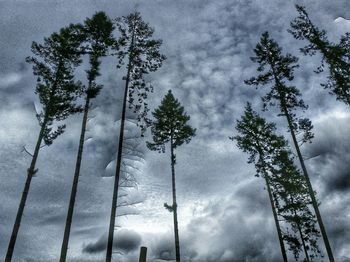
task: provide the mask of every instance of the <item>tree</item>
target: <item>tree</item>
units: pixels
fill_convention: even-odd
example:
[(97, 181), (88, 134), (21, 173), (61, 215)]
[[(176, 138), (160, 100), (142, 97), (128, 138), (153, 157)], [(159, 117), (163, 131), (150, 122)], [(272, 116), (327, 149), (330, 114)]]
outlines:
[[(283, 240), (287, 241), (289, 248), (294, 254), (297, 261), (302, 246), (304, 250), (306, 261), (309, 261), (309, 249), (312, 248), (318, 254), (317, 238), (319, 233), (315, 226), (316, 222), (308, 207), (311, 201), (305, 184), (305, 180), (300, 174), (294, 164), (287, 146), (288, 144), (284, 137), (276, 134), (276, 128), (274, 124), (268, 123), (255, 112), (252, 109), (248, 102), (244, 115), (238, 120), (236, 128), (240, 135), (230, 138), (236, 140), (239, 148), (250, 154), (248, 163), (255, 163), (257, 174), (265, 179), (281, 248), (283, 260), (287, 262), (287, 257)], [(282, 230), (278, 216), (282, 217), (292, 231)], [(312, 258), (316, 255), (311, 254)]]
[(274, 219), (279, 240), (283, 261), (288, 261), (283, 239), (281, 228), (277, 212), (276, 204), (277, 200), (273, 196), (271, 186), (270, 178), (268, 174), (269, 168), (269, 162), (271, 162), (271, 154), (275, 149), (285, 145), (285, 141), (273, 133), (275, 129), (273, 124), (266, 123), (265, 119), (258, 116), (256, 112), (253, 111), (251, 105), (248, 103), (245, 109), (244, 115), (237, 121), (236, 130), (241, 134), (234, 137), (230, 137), (231, 140), (237, 140), (237, 146), (245, 152), (251, 154), (247, 163), (255, 163), (255, 165), (257, 172), (256, 176), (264, 177), (266, 185)]
[(191, 119), (184, 111), (184, 107), (182, 107), (177, 99), (175, 99), (170, 89), (163, 99), (160, 106), (152, 113), (155, 119), (151, 127), (153, 142), (147, 142), (147, 146), (150, 150), (165, 153), (165, 145), (170, 142), (171, 163), (172, 181), (173, 204), (170, 207), (167, 203), (163, 204), (168, 211), (173, 212), (175, 241), (176, 261), (180, 262), (180, 248), (178, 227), (176, 194), (175, 177), (175, 172), (176, 156), (174, 152), (176, 148), (184, 143), (189, 143), (191, 139), (195, 134), (196, 130), (186, 123)]
[(74, 70), (81, 62), (80, 56), (76, 54), (76, 50), (82, 41), (79, 27), (72, 25), (68, 27), (61, 29), (59, 33), (54, 33), (49, 37), (44, 39), (44, 44), (39, 44), (33, 41), (32, 50), (35, 56), (27, 58), (27, 62), (33, 64), (33, 71), (35, 76), (37, 76), (37, 83), (35, 92), (38, 96), (43, 107), (42, 111), (36, 115), (40, 126), (40, 130), (32, 158), (30, 166), (27, 171), (27, 177), (17, 213), (5, 260), (7, 262), (11, 261), (17, 236), (32, 178), (38, 171), (35, 167), (39, 152), (43, 146), (42, 141), (48, 146), (52, 144), (55, 139), (64, 132), (65, 125), (59, 125), (55, 131), (53, 128), (54, 124), (65, 119), (70, 115), (81, 111), (81, 107), (76, 105), (75, 101), (80, 94), (82, 88), (80, 83), (74, 81)]
[(116, 46), (117, 54), (119, 61), (117, 67), (124, 65), (124, 60), (128, 59), (126, 76), (123, 78), (125, 81), (120, 130), (116, 166), (116, 170), (112, 201), (109, 229), (107, 245), (106, 261), (111, 262), (117, 203), (118, 193), (122, 154), (123, 148), (123, 143), (126, 108), (127, 103), (129, 103), (129, 109), (133, 108), (138, 117), (138, 123), (141, 129), (142, 134), (150, 123), (147, 117), (148, 109), (147, 99), (148, 93), (153, 91), (153, 87), (145, 81), (145, 77), (148, 73), (153, 72), (160, 68), (166, 57), (158, 52), (163, 41), (152, 39), (154, 30), (146, 23), (142, 19), (140, 13), (136, 12), (128, 16), (116, 19), (116, 26), (121, 35)]
[(88, 54), (89, 56), (90, 69), (86, 71), (87, 75), (88, 85), (86, 88), (84, 85), (85, 102), (83, 119), (82, 124), (75, 170), (67, 215), (63, 240), (61, 250), (60, 261), (62, 262), (66, 261), (70, 231), (74, 209), (74, 207), (77, 190), (80, 172), (84, 143), (87, 121), (91, 100), (97, 96), (102, 86), (96, 84), (96, 77), (100, 75), (99, 71), (100, 67), (100, 58), (107, 55), (109, 48), (116, 43), (112, 35), (114, 28), (112, 21), (108, 18), (104, 12), (98, 12), (90, 19), (85, 20), (84, 26), (81, 26), (81, 32), (84, 42), (78, 52), (82, 54)]
[(263, 86), (271, 84), (271, 90), (262, 98), (264, 110), (267, 110), (268, 106), (274, 105), (277, 101), (280, 112), (279, 116), (284, 116), (288, 124), (288, 129), (291, 134), (294, 146), (296, 150), (306, 182), (315, 212), (326, 248), (329, 260), (333, 262), (334, 258), (323, 221), (318, 207), (318, 203), (307, 171), (297, 138), (297, 134), (301, 134), (300, 142), (305, 143), (310, 142), (313, 137), (311, 120), (304, 118), (297, 118), (295, 110), (299, 109), (304, 110), (308, 108), (300, 97), (302, 93), (294, 86), (288, 86), (286, 82), (294, 80), (294, 69), (299, 66), (297, 64), (298, 59), (290, 54), (282, 55), (281, 49), (275, 41), (271, 39), (266, 31), (262, 36), (260, 41), (254, 50), (256, 56), (251, 58), (252, 61), (258, 63), (257, 71), (262, 73), (257, 76), (245, 81), (246, 85)]
[[(289, 243), (290, 249), (293, 253), (296, 260), (298, 260), (302, 247), (305, 255), (305, 260), (308, 261), (316, 257), (321, 253), (318, 246), (317, 241), (320, 236), (320, 231), (316, 228), (317, 222), (309, 207), (312, 203), (309, 194), (305, 179), (301, 174), (294, 164), (294, 160), (291, 156), (291, 152), (287, 149), (277, 150), (272, 163), (274, 167), (273, 174), (274, 179), (273, 180), (275, 193), (282, 204), (277, 205), (279, 215), (291, 224), (291, 231), (284, 232), (284, 239)], [(301, 241), (298, 240), (298, 234)]]
[(291, 29), (287, 30), (297, 39), (302, 40), (306, 40), (310, 43), (308, 45), (300, 49), (303, 54), (312, 56), (319, 52), (322, 56), (322, 62), (315, 72), (320, 73), (324, 71), (324, 62), (328, 63), (329, 74), (327, 83), (320, 85), (329, 90), (331, 94), (335, 95), (338, 99), (350, 106), (350, 47), (349, 43), (350, 39), (350, 32), (341, 37), (339, 44), (335, 44), (328, 40), (325, 29), (324, 31), (315, 26), (310, 19), (308, 14), (303, 6), (296, 5), (296, 8), (299, 14), (291, 23)]

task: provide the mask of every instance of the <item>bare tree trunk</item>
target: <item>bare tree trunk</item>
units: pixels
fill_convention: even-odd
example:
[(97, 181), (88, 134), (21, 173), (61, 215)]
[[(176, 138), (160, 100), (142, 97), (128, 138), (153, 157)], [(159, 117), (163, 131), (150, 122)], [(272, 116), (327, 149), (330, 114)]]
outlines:
[(312, 185), (305, 165), (303, 157), (301, 153), (300, 148), (297, 141), (290, 115), (284, 103), (282, 103), (282, 107), (285, 115), (287, 119), (289, 128), (293, 141), (299, 160), (305, 177), (309, 192), (315, 212), (325, 245), (328, 257), (330, 262), (334, 262), (335, 261), (333, 255), (333, 253), (330, 245), (325, 227), (319, 210), (318, 205)]
[(127, 73), (125, 85), (122, 113), (121, 118), (121, 122), (119, 140), (117, 156), (116, 165), (116, 169), (114, 185), (113, 191), (112, 202), (111, 210), (110, 221), (108, 236), (106, 256), (106, 262), (111, 262), (113, 247), (113, 242), (115, 226), (116, 211), (117, 207), (117, 203), (119, 184), (121, 165), (122, 154), (124, 134), (124, 130), (126, 115), (126, 108), (128, 92), (131, 71), (132, 61), (132, 54), (134, 47), (134, 29), (133, 29), (131, 42), (129, 50), (129, 59), (127, 69)]
[(28, 170), (27, 171), (27, 177), (26, 181), (20, 202), (16, 217), (11, 236), (6, 255), (5, 262), (10, 262), (12, 259), (14, 249), (18, 233), (26, 202), (31, 182), (33, 176), (36, 172), (35, 167), (39, 152), (42, 140), (43, 140), (44, 132), (48, 119), (48, 113), (45, 113), (45, 117), (41, 126), (41, 127), (34, 152), (30, 166)]
[[(300, 237), (302, 241), (303, 249), (304, 249), (305, 257), (306, 261), (309, 262), (310, 260), (306, 246), (306, 245), (303, 233), (302, 234), (302, 229), (298, 220), (299, 218), (297, 214), (296, 209), (293, 208), (293, 212), (297, 222), (296, 221), (297, 226), (300, 236)], [(294, 201), (294, 199), (291, 195), (291, 200), (293, 205), (295, 204)]]
[[(84, 145), (84, 141), (88, 114), (90, 102), (90, 98), (88, 94), (86, 94), (86, 99), (82, 124), (79, 144), (77, 157), (75, 170), (72, 187), (71, 192), (69, 205), (68, 210), (65, 227), (64, 235), (62, 244), (61, 249), (60, 262), (65, 262), (66, 260), (69, 239), (72, 220), (74, 209), (75, 201), (76, 197), (81, 165), (83, 151)], [(89, 87), (91, 84), (89, 82)]]
[(119, 184), (121, 164), (122, 152), (123, 144), (124, 130), (125, 120), (126, 108), (128, 88), (128, 79), (127, 79), (124, 96), (122, 114), (120, 130), (118, 150), (117, 154), (115, 178), (113, 192), (111, 212), (108, 238), (107, 247), (106, 258), (106, 262), (110, 262), (112, 257), (113, 241), (114, 235), (115, 223), (117, 203)]
[[(307, 262), (311, 261), (310, 260), (307, 249), (304, 237), (302, 231), (301, 227), (299, 222), (297, 222), (297, 225), (300, 236), (302, 243), (305, 255), (305, 258)], [(294, 212), (295, 216), (297, 216), (296, 213), (295, 209)]]
[(305, 177), (308, 189), (310, 195), (317, 219), (321, 232), (323, 238), (327, 253), (330, 262), (335, 262), (332, 250), (330, 245), (325, 227), (319, 210), (317, 201), (315, 195), (304, 161), (303, 157), (301, 153), (300, 148), (295, 135), (294, 128), (291, 117), (287, 108), (283, 92), (283, 88), (281, 88), (281, 84), (276, 75), (275, 70), (273, 66), (271, 66), (274, 76), (276, 85), (277, 85), (280, 98), (280, 102), (282, 110), (282, 112), (286, 117), (288, 124), (289, 130), (291, 134), (295, 149), (296, 149), (297, 155), (299, 159), (303, 173)]
[(287, 256), (284, 244), (281, 230), (277, 214), (276, 209), (274, 202), (273, 196), (271, 192), (270, 184), (267, 175), (265, 175), (265, 180), (269, 197), (270, 202), (272, 210), (275, 223), (279, 240), (281, 251), (283, 259), (284, 262), (288, 262)]
[(173, 204), (172, 206), (173, 210), (174, 228), (175, 244), (176, 258), (176, 262), (180, 262), (180, 252), (179, 235), (178, 228), (177, 211), (176, 192), (176, 187), (175, 182), (176, 184), (175, 175), (175, 158), (173, 146), (173, 140), (171, 136), (171, 162), (172, 180), (172, 184)]

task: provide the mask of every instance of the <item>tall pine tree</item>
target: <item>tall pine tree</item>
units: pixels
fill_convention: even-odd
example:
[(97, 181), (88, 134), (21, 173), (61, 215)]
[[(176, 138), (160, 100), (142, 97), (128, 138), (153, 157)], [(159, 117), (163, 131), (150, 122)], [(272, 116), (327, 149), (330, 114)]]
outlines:
[(321, 84), (324, 88), (329, 89), (331, 94), (335, 95), (338, 99), (350, 106), (350, 32), (341, 37), (339, 44), (332, 43), (326, 36), (326, 31), (320, 29), (313, 24), (308, 14), (303, 6), (295, 5), (299, 15), (291, 23), (291, 29), (287, 30), (297, 39), (302, 40), (306, 40), (310, 43), (301, 49), (301, 52), (305, 55), (315, 55), (318, 51), (322, 56), (322, 62), (315, 72), (320, 73), (324, 71), (324, 63), (326, 62), (329, 70), (329, 74), (327, 83)]
[[(294, 254), (297, 261), (302, 246), (304, 250), (306, 261), (309, 261), (310, 255), (308, 250), (312, 248), (312, 252), (311, 257), (315, 257), (319, 252), (316, 240), (319, 235), (319, 231), (315, 228), (316, 222), (308, 207), (311, 201), (305, 184), (305, 180), (300, 174), (290, 157), (290, 152), (287, 146), (288, 144), (284, 137), (276, 134), (276, 129), (274, 124), (268, 123), (255, 112), (251, 108), (250, 104), (248, 104), (244, 114), (237, 124), (236, 128), (240, 135), (230, 139), (236, 139), (238, 147), (244, 151), (250, 154), (249, 163), (254, 163), (257, 171), (257, 176), (262, 176), (265, 180), (272, 208), (281, 248), (283, 259), (287, 262), (287, 257), (284, 245), (284, 240), (289, 244), (289, 248)], [(284, 219), (285, 223), (293, 232), (281, 228), (278, 216)]]
[(177, 262), (180, 262), (180, 245), (178, 227), (177, 209), (175, 177), (175, 168), (176, 160), (175, 149), (184, 143), (189, 143), (192, 137), (195, 136), (195, 131), (187, 122), (191, 119), (184, 111), (184, 107), (182, 107), (177, 99), (175, 99), (170, 89), (163, 99), (160, 106), (152, 113), (155, 119), (151, 127), (153, 142), (147, 142), (147, 146), (150, 150), (157, 151), (160, 153), (165, 153), (165, 144), (170, 143), (171, 166), (172, 178), (172, 186), (173, 202), (171, 206), (165, 203), (164, 206), (171, 212), (173, 212), (176, 259)]
[(125, 82), (124, 96), (123, 99), (121, 120), (118, 149), (117, 155), (115, 179), (113, 193), (109, 228), (106, 257), (106, 262), (110, 262), (112, 257), (113, 242), (114, 234), (120, 174), (122, 160), (124, 132), (124, 128), (126, 117), (126, 107), (128, 102), (129, 108), (134, 110), (138, 118), (138, 123), (143, 133), (150, 124), (147, 117), (148, 109), (147, 99), (148, 93), (153, 91), (153, 87), (144, 79), (146, 75), (159, 69), (166, 57), (159, 52), (162, 41), (153, 39), (152, 38), (154, 30), (146, 23), (142, 19), (140, 13), (136, 12), (116, 20), (116, 26), (120, 34), (117, 46), (117, 55), (119, 60), (117, 68), (123, 66), (127, 59), (127, 72), (124, 78)]
[(240, 134), (229, 139), (236, 140), (239, 148), (250, 155), (248, 163), (255, 163), (255, 165), (257, 172), (256, 176), (260, 176), (264, 178), (266, 185), (274, 219), (282, 255), (283, 261), (288, 261), (285, 246), (283, 240), (283, 236), (277, 212), (277, 208), (276, 206), (277, 200), (273, 197), (271, 181), (269, 173), (270, 168), (269, 167), (271, 160), (271, 154), (275, 149), (285, 145), (284, 140), (274, 134), (275, 128), (273, 124), (266, 123), (264, 119), (258, 116), (256, 112), (253, 111), (251, 105), (248, 103), (245, 109), (244, 115), (237, 122), (236, 129)]
[(33, 72), (37, 79), (37, 84), (35, 93), (38, 95), (43, 108), (41, 112), (36, 115), (40, 126), (40, 130), (32, 158), (30, 166), (27, 171), (27, 178), (18, 209), (5, 260), (7, 262), (11, 261), (23, 213), (29, 190), (32, 178), (37, 172), (35, 168), (40, 149), (43, 141), (45, 145), (51, 145), (56, 138), (64, 132), (65, 125), (59, 125), (55, 131), (52, 126), (57, 122), (64, 120), (70, 115), (81, 111), (81, 108), (75, 104), (75, 100), (80, 96), (82, 88), (80, 83), (74, 81), (74, 70), (81, 62), (80, 56), (77, 52), (82, 40), (79, 26), (69, 25), (71, 26), (61, 29), (59, 33), (54, 33), (49, 37), (44, 39), (44, 44), (39, 44), (33, 41), (32, 50), (35, 56), (27, 58), (27, 62), (33, 64)]
[(88, 114), (91, 102), (90, 101), (97, 96), (102, 86), (96, 84), (96, 77), (100, 75), (100, 58), (106, 56), (110, 47), (116, 43), (112, 35), (114, 28), (112, 21), (108, 18), (104, 12), (98, 12), (90, 19), (85, 20), (84, 26), (81, 26), (81, 33), (84, 41), (79, 51), (82, 54), (88, 54), (90, 67), (86, 72), (87, 74), (88, 85), (84, 86), (85, 102), (83, 118), (80, 137), (77, 157), (72, 187), (69, 204), (63, 240), (61, 249), (60, 262), (66, 261), (70, 231), (74, 209), (75, 200), (77, 191), (84, 144), (85, 134)]
[(274, 169), (272, 170), (274, 179), (273, 178), (274, 189), (276, 196), (280, 202), (277, 206), (279, 215), (287, 222), (291, 224), (290, 230), (284, 233), (284, 238), (288, 243), (293, 254), (297, 261), (302, 248), (305, 255), (305, 260), (309, 261), (316, 257), (321, 253), (318, 246), (318, 238), (320, 237), (320, 233), (317, 227), (317, 221), (309, 208), (312, 203), (308, 190), (305, 179), (296, 167), (291, 152), (286, 148), (282, 148), (284, 149), (275, 151), (274, 157), (272, 162)]
[(275, 105), (277, 101), (280, 114), (278, 115), (286, 117), (288, 127), (303, 173), (305, 176), (307, 185), (312, 202), (326, 248), (329, 259), (331, 262), (335, 261), (333, 255), (326, 231), (319, 209), (317, 200), (301, 152), (297, 137), (298, 133), (302, 135), (300, 139), (303, 143), (310, 142), (313, 137), (311, 120), (304, 118), (298, 118), (295, 112), (297, 109), (306, 110), (307, 107), (301, 97), (300, 91), (294, 86), (286, 84), (294, 79), (294, 69), (299, 66), (297, 64), (298, 59), (290, 54), (282, 55), (281, 49), (275, 41), (269, 37), (269, 35), (266, 31), (262, 36), (260, 41), (254, 50), (255, 56), (250, 59), (258, 64), (257, 72), (261, 73), (257, 76), (245, 81), (246, 85), (265, 86), (271, 84), (270, 90), (262, 99), (264, 103), (264, 108), (266, 111), (269, 105)]

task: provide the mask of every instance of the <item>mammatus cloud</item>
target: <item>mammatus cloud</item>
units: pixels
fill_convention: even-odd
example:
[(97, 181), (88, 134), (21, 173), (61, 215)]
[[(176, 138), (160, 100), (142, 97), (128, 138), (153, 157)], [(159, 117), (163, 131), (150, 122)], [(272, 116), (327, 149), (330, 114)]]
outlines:
[[(349, 261), (349, 233), (350, 198), (347, 172), (349, 163), (348, 116), (340, 117), (350, 109), (341, 105), (320, 86), (324, 79), (312, 72), (320, 62), (317, 57), (302, 57), (298, 49), (304, 44), (293, 39), (286, 31), (290, 20), (297, 15), (292, 2), (282, 2), (277, 0), (219, 1), (186, 0), (172, 1), (90, 1), (8, 1), (1, 2), (0, 15), (1, 28), (0, 57), (1, 72), (0, 83), (0, 179), (1, 227), (0, 254), (5, 253), (30, 158), (22, 150), (23, 144), (30, 151), (33, 147), (39, 130), (32, 102), (38, 102), (34, 93), (35, 79), (28, 67), (23, 65), (24, 58), (30, 54), (31, 41), (38, 41), (71, 22), (80, 22), (97, 11), (104, 10), (112, 17), (126, 15), (133, 11), (136, 2), (145, 20), (154, 26), (156, 37), (163, 39), (163, 51), (168, 57), (162, 69), (149, 77), (155, 87), (155, 94), (150, 97), (150, 108), (156, 108), (167, 90), (171, 88), (191, 117), (191, 124), (199, 131), (192, 142), (177, 151), (177, 179), (180, 235), (184, 262), (280, 261), (279, 248), (266, 193), (263, 189), (263, 182), (254, 176), (254, 168), (246, 163), (247, 156), (240, 152), (228, 137), (234, 135), (235, 122), (242, 112), (245, 102), (249, 101), (258, 109), (260, 105), (260, 93), (253, 88), (244, 85), (242, 81), (255, 74), (255, 66), (249, 59), (262, 32), (269, 30), (272, 36), (279, 41), (284, 50), (300, 57), (301, 68), (297, 70), (295, 83), (301, 90), (310, 107), (307, 113), (314, 122), (315, 139), (312, 144), (303, 146), (303, 154), (319, 156), (307, 162), (311, 178), (321, 203), (320, 207), (337, 261)], [(113, 180), (113, 170), (105, 167), (115, 159), (123, 83), (120, 72), (116, 71), (114, 57), (102, 62), (102, 75), (97, 79), (104, 87), (99, 97), (95, 99), (89, 119), (86, 143), (68, 256), (71, 261), (103, 261), (104, 233), (108, 226)], [(15, 259), (31, 261), (58, 261), (80, 130), (81, 115), (68, 119), (67, 130), (52, 146), (43, 148), (39, 156), (38, 173), (30, 192), (15, 252)], [(117, 223), (126, 229), (117, 230), (116, 241), (124, 255), (116, 255), (115, 260), (136, 262), (140, 245), (148, 246), (148, 261), (174, 258), (174, 247), (171, 214), (164, 210), (163, 203), (171, 201), (171, 184), (169, 156), (148, 151), (140, 146), (145, 160), (137, 175), (140, 194), (146, 196), (143, 204), (138, 206), (139, 215), (117, 218)], [(331, 40), (337, 42), (339, 35), (349, 30), (345, 20), (333, 20), (340, 16), (346, 17), (347, 1), (296, 1), (305, 5), (316, 24), (328, 31)], [(265, 115), (277, 123), (281, 131), (286, 124), (274, 116), (273, 111)], [(77, 75), (83, 79), (85, 73), (83, 68)], [(121, 238), (127, 245), (122, 247)]]

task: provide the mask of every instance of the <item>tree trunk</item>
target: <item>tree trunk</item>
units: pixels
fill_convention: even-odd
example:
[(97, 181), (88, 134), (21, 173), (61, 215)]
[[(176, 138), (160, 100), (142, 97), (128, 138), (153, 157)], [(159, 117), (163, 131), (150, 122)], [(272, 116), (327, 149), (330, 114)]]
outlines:
[(303, 157), (301, 153), (300, 148), (297, 141), (291, 117), (288, 110), (286, 106), (285, 99), (281, 86), (282, 86), (276, 75), (273, 63), (271, 62), (271, 67), (273, 71), (275, 82), (278, 88), (278, 92), (280, 97), (280, 103), (282, 112), (286, 117), (288, 123), (288, 127), (291, 134), (292, 138), (302, 169), (303, 173), (305, 177), (308, 189), (310, 195), (317, 219), (321, 232), (323, 238), (327, 253), (330, 262), (335, 262), (333, 254), (328, 238), (326, 231), (318, 206), (314, 191), (312, 187), (311, 183), (304, 161)]
[[(283, 240), (282, 232), (280, 227), (280, 223), (279, 222), (275, 204), (273, 196), (271, 190), (270, 182), (269, 180), (268, 173), (265, 168), (265, 173), (264, 178), (265, 180), (268, 193), (271, 206), (274, 219), (279, 240), (282, 256), (284, 262), (288, 262), (287, 254)], [(259, 140), (255, 142), (257, 142), (258, 150), (260, 157), (259, 157), (261, 162), (265, 162), (263, 159), (264, 154)]]
[(5, 262), (10, 262), (12, 259), (14, 249), (21, 221), (29, 190), (31, 182), (33, 176), (38, 171), (35, 168), (36, 163), (44, 134), (44, 130), (45, 130), (48, 119), (48, 114), (46, 111), (45, 116), (45, 117), (41, 126), (40, 132), (37, 141), (33, 156), (32, 155), (32, 160), (29, 168), (27, 171), (27, 177), (25, 185), (20, 202), (16, 217), (11, 236), (6, 255)]
[(175, 181), (176, 183), (175, 176), (175, 158), (173, 144), (173, 140), (171, 137), (171, 161), (172, 181), (172, 185), (173, 203), (172, 207), (173, 209), (174, 229), (175, 241), (176, 261), (176, 262), (180, 262), (180, 252), (179, 235), (178, 228), (177, 211), (176, 192), (176, 188)]
[(124, 134), (124, 130), (127, 100), (128, 92), (130, 77), (132, 63), (131, 52), (133, 51), (134, 39), (134, 33), (133, 31), (131, 43), (129, 50), (129, 59), (126, 79), (125, 86), (122, 111), (121, 120), (119, 140), (117, 156), (116, 165), (116, 169), (114, 185), (113, 191), (111, 211), (108, 238), (107, 245), (106, 258), (106, 262), (111, 262), (113, 246), (114, 231), (115, 227), (115, 223), (117, 203), (119, 184), (121, 164), (123, 144)]
[(325, 245), (328, 257), (330, 261), (330, 262), (334, 262), (335, 261), (333, 255), (332, 249), (331, 248), (323, 221), (319, 210), (318, 205), (313, 188), (312, 187), (310, 179), (305, 165), (303, 157), (301, 153), (300, 148), (297, 141), (292, 122), (288, 111), (285, 105), (283, 103), (282, 106), (285, 115), (287, 119), (289, 128), (295, 148), (302, 168), (305, 177), (309, 192), (315, 212)]
[(108, 238), (107, 247), (106, 258), (106, 262), (110, 262), (112, 257), (113, 241), (115, 225), (116, 210), (117, 206), (118, 191), (119, 187), (120, 171), (121, 167), (122, 149), (124, 133), (125, 118), (128, 88), (128, 78), (125, 87), (122, 114), (120, 130), (118, 150), (117, 154), (115, 178), (113, 192), (111, 212)]
[[(297, 227), (299, 232), (303, 247), (305, 255), (305, 258), (307, 262), (311, 261), (310, 260), (307, 250), (305, 241), (304, 236), (302, 232), (302, 229), (298, 220), (299, 218), (299, 217), (295, 208), (293, 206), (293, 211), (296, 221)], [(292, 205), (296, 204), (294, 202), (294, 200), (292, 196), (291, 196)]]
[(77, 157), (75, 170), (72, 187), (71, 192), (69, 205), (68, 210), (65, 227), (64, 236), (61, 249), (60, 262), (65, 262), (66, 260), (69, 239), (72, 220), (74, 209), (75, 201), (76, 197), (81, 165), (84, 143), (85, 134), (87, 122), (88, 113), (89, 109), (90, 99), (88, 94), (86, 94), (86, 101), (84, 109), (84, 112), (82, 124), (79, 144)]
[(270, 202), (272, 210), (275, 223), (279, 240), (281, 251), (283, 259), (284, 262), (288, 262), (287, 256), (284, 244), (281, 230), (277, 214), (276, 209), (274, 202), (273, 196), (271, 192), (270, 184), (267, 175), (265, 175), (265, 180), (269, 197)]
[[(302, 229), (299, 222), (297, 222), (297, 227), (299, 232), (303, 247), (306, 261), (309, 262), (310, 260), (307, 249), (304, 237), (302, 231)], [(295, 209), (294, 212), (295, 216), (297, 216), (296, 213)]]

